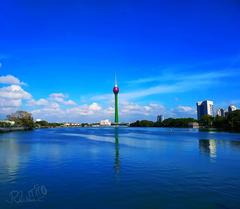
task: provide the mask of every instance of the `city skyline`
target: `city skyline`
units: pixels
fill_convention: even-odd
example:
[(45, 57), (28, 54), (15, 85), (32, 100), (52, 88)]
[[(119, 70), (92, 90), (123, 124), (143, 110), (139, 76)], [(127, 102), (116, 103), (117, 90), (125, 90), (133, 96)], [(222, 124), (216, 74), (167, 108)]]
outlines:
[(197, 2), (173, 4), (169, 2), (155, 1), (139, 2), (133, 1), (95, 4), (72, 1), (68, 2), (62, 1), (56, 5), (52, 2), (40, 1), (19, 3), (13, 0), (3, 2), (0, 17), (1, 26), (0, 31), (0, 118), (17, 110), (25, 110), (33, 113), (33, 117), (54, 121), (67, 121), (92, 122), (108, 119), (114, 121), (114, 97), (112, 93), (112, 88), (115, 71), (122, 89), (119, 95), (119, 114), (122, 123), (139, 119), (155, 120), (157, 115), (162, 115), (166, 117), (192, 117), (197, 118), (196, 101), (212, 100), (216, 109), (221, 108), (226, 108), (231, 104), (240, 106), (239, 90), (240, 66), (240, 45), (239, 4), (232, 1), (218, 3), (210, 2), (206, 4)]

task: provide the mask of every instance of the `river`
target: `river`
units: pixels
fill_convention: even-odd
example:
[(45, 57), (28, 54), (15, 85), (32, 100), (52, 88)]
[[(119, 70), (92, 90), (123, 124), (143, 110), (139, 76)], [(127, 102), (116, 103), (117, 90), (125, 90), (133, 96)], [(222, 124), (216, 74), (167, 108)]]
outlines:
[(17, 208), (32, 209), (36, 208), (45, 209), (89, 209), (121, 209), (209, 209), (240, 209), (240, 134), (219, 132), (200, 132), (194, 129), (135, 128), (57, 128), (55, 129), (42, 129), (31, 131), (15, 132), (0, 134), (0, 209)]

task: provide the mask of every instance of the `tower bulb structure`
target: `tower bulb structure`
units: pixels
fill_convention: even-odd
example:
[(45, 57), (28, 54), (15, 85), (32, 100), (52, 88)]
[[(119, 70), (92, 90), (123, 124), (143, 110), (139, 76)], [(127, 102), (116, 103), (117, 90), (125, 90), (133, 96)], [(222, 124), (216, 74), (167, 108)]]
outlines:
[(118, 107), (118, 98), (119, 88), (117, 83), (117, 79), (115, 75), (115, 84), (113, 90), (114, 96), (115, 94), (115, 123), (117, 126), (119, 122)]

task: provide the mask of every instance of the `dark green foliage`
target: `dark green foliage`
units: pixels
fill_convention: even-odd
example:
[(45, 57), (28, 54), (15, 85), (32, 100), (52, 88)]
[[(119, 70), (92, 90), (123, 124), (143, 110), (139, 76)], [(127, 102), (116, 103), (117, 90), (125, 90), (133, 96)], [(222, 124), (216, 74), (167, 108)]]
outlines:
[(131, 127), (154, 127), (154, 122), (146, 120), (141, 120), (143, 121), (137, 121), (134, 123), (130, 124)]
[(46, 121), (37, 121), (36, 124), (37, 126), (42, 127), (48, 127), (49, 125), (50, 124)]
[(54, 127), (52, 128), (56, 127), (60, 127), (64, 125), (63, 123), (48, 123), (48, 127)]
[(234, 131), (240, 131), (240, 110), (236, 110), (228, 114), (229, 115), (225, 118), (226, 117), (218, 117), (214, 118), (213, 123), (213, 127), (220, 129)]
[(11, 124), (6, 122), (0, 122), (0, 127), (4, 128), (8, 128), (11, 127)]
[(227, 120), (227, 128), (231, 130), (240, 131), (240, 110), (237, 110), (232, 112), (228, 115)]
[(196, 120), (192, 118), (179, 118), (177, 119), (169, 118), (161, 122), (155, 122), (144, 120), (140, 121), (136, 121), (136, 122), (129, 125), (132, 127), (188, 127), (188, 124), (192, 122), (196, 122)]
[(199, 121), (202, 126), (208, 127), (212, 127), (213, 125), (214, 118), (212, 116), (208, 115), (204, 115), (200, 121)]
[(195, 119), (191, 118), (178, 118), (176, 119), (170, 118), (167, 119), (162, 122), (162, 127), (178, 127), (182, 128), (184, 127), (188, 127), (189, 123), (196, 122), (197, 122)]
[(15, 126), (20, 127), (24, 127), (28, 129), (33, 129), (35, 126), (32, 115), (29, 113), (25, 111), (18, 111), (12, 114), (7, 116), (7, 118), (8, 120), (13, 121), (15, 122)]
[[(203, 117), (199, 122), (202, 127), (210, 128), (214, 128), (222, 130), (235, 131), (240, 131), (240, 110), (236, 110), (228, 114), (227, 118), (216, 116), (218, 117), (207, 116), (209, 115), (203, 116)], [(188, 127), (188, 124), (193, 122), (197, 122), (198, 121), (192, 118), (179, 118), (175, 119), (173, 118), (169, 118), (161, 122), (155, 122), (144, 120), (135, 122), (129, 125), (132, 127), (180, 127), (178, 128)]]
[(226, 128), (228, 123), (226, 118), (224, 117), (217, 116), (213, 121), (213, 127), (216, 127), (222, 129)]
[(46, 121), (42, 120), (44, 121), (38, 121), (35, 123), (36, 127), (43, 128), (58, 127), (63, 126), (63, 123), (50, 123)]
[(86, 127), (91, 126), (87, 123), (82, 123), (81, 125), (82, 127)]

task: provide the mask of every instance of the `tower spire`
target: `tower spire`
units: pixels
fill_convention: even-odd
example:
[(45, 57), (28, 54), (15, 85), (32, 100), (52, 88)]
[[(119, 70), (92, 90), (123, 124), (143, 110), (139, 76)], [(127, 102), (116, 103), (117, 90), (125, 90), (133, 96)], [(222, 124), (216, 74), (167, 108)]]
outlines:
[(116, 72), (115, 75), (115, 86), (118, 86), (117, 77)]

